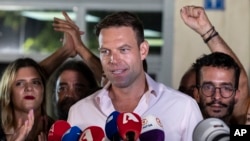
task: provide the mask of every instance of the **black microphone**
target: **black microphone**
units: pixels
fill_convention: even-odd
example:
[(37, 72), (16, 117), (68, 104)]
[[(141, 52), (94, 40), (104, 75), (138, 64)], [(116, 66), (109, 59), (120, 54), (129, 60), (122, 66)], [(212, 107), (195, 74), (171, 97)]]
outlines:
[(193, 134), (193, 141), (229, 141), (230, 139), (230, 130), (228, 126), (221, 120), (217, 118), (207, 118), (207, 119), (200, 121), (195, 128)]

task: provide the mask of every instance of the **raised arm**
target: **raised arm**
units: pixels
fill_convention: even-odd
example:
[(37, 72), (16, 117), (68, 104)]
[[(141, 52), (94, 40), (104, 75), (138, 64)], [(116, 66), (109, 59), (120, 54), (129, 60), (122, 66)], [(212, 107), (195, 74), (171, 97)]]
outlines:
[[(73, 41), (69, 33), (64, 33), (63, 41), (62, 43), (62, 47), (59, 48), (53, 53), (39, 63), (41, 67), (43, 67), (47, 74), (50, 75), (56, 70), (58, 66), (59, 66), (66, 60), (71, 57), (75, 57), (77, 53), (74, 47)], [(80, 36), (83, 33), (79, 31)]]
[(209, 20), (208, 17), (205, 12), (204, 8), (200, 7), (192, 6), (186, 6), (181, 9), (181, 17), (185, 24), (196, 32), (201, 36), (208, 46), (211, 52), (222, 52), (227, 54), (231, 56), (237, 62), (241, 69), (241, 73), (239, 83), (240, 96), (238, 102), (235, 106), (233, 114), (237, 117), (242, 116), (243, 113), (245, 109), (245, 104), (246, 100), (249, 96), (249, 90), (248, 79), (247, 74), (242, 64), (236, 55), (233, 51), (222, 38), (217, 32)]
[(99, 58), (88, 49), (82, 41), (80, 35), (82, 34), (80, 34), (78, 26), (70, 19), (66, 12), (63, 12), (63, 14), (66, 20), (64, 20), (56, 18), (54, 19), (54, 23), (53, 25), (55, 30), (69, 34), (71, 37), (73, 42), (74, 48), (76, 51), (87, 65), (88, 65), (93, 72), (97, 81), (98, 81), (100, 85), (101, 81), (102, 73), (102, 68), (101, 63)]

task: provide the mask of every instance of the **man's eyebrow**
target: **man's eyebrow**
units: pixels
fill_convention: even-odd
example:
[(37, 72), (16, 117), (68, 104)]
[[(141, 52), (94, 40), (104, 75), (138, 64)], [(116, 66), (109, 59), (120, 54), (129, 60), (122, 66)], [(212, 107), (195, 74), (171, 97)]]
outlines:
[(73, 85), (80, 86), (86, 86), (82, 83), (76, 83)]
[(67, 85), (67, 83), (65, 82), (60, 82), (59, 85)]

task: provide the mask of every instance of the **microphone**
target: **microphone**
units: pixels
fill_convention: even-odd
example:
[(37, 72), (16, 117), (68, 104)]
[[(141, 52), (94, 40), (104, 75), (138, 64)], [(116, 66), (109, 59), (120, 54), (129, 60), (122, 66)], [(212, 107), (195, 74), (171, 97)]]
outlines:
[(160, 119), (152, 115), (150, 115), (146, 116), (146, 117), (142, 119), (142, 131), (140, 136), (139, 137), (141, 141), (164, 141), (165, 136), (164, 134), (163, 127), (160, 121)]
[(135, 113), (131, 113), (127, 112), (126, 113), (122, 113), (118, 115), (117, 122), (118, 130), (122, 139), (126, 141), (136, 141), (138, 139), (142, 129), (142, 122), (140, 116)]
[(61, 141), (78, 141), (82, 132), (80, 128), (76, 126), (74, 126), (70, 128), (63, 134)]
[(62, 120), (57, 120), (57, 121), (53, 123), (49, 131), (48, 136), (48, 141), (61, 141), (61, 139), (64, 133), (70, 128), (70, 124), (66, 121)]
[(79, 141), (104, 141), (105, 137), (105, 134), (102, 128), (98, 126), (89, 126), (91, 127), (86, 127), (88, 128), (84, 129), (79, 139)]
[(115, 111), (111, 113), (108, 117), (106, 121), (105, 128), (105, 132), (108, 139), (112, 141), (120, 141), (120, 137), (117, 126), (117, 120), (118, 116), (120, 113), (116, 111)]
[(193, 141), (229, 141), (230, 139), (230, 130), (228, 126), (221, 120), (217, 118), (207, 118), (207, 119), (200, 121), (195, 128), (193, 134)]

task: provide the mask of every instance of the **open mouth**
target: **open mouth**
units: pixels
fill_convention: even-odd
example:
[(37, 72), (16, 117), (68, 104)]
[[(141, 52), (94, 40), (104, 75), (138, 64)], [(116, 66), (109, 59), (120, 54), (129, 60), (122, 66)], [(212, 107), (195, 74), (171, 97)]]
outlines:
[(111, 71), (113, 75), (114, 74), (120, 74), (124, 72), (124, 70), (114, 70), (116, 71)]

